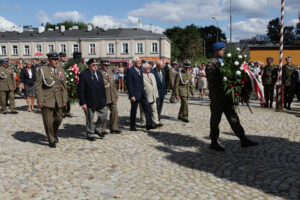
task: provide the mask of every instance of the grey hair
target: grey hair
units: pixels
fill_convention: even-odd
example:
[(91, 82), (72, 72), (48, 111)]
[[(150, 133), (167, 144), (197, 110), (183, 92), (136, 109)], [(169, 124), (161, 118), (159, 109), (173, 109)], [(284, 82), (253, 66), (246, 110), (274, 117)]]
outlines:
[(144, 69), (149, 66), (151, 65), (147, 62), (142, 64), (142, 69)]
[(139, 59), (139, 57), (133, 57), (132, 59), (132, 63), (134, 63), (138, 60), (136, 59)]

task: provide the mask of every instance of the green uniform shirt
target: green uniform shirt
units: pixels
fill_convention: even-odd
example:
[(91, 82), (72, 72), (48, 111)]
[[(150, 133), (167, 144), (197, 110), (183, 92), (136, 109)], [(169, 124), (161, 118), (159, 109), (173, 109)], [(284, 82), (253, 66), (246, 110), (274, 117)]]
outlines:
[(262, 79), (263, 85), (266, 85), (275, 84), (275, 83), (277, 79), (278, 71), (277, 67), (276, 67), (273, 65), (266, 65), (263, 72)]
[(194, 89), (190, 76), (189, 77), (188, 73), (183, 70), (182, 70), (176, 74), (175, 83), (175, 96), (181, 96), (188, 97), (190, 91), (191, 95), (194, 95)]
[(293, 81), (293, 77), (292, 77), (297, 71), (297, 69), (293, 64), (289, 65), (287, 64), (283, 66), (282, 71), (282, 82), (284, 85), (285, 86), (291, 86), (291, 85)]

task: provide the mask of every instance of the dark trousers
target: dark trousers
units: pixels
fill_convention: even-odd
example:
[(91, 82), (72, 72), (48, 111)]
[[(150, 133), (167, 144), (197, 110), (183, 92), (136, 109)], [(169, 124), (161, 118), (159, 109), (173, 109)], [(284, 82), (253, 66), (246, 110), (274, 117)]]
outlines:
[(274, 84), (265, 84), (264, 87), (264, 92), (265, 100), (267, 105), (272, 105), (273, 101), (274, 91)]
[(148, 101), (146, 99), (142, 99), (139, 101), (131, 102), (130, 119), (130, 128), (132, 129), (136, 128), (136, 118), (137, 110), (139, 103), (140, 103), (142, 107), (144, 112), (145, 112), (146, 122), (146, 126), (148, 127), (152, 126), (152, 122), (151, 115), (150, 107)]
[(286, 107), (288, 106), (289, 108), (291, 103), (292, 103), (294, 95), (295, 95), (295, 87), (293, 86), (284, 86), (284, 106)]
[(157, 105), (158, 116), (159, 122), (161, 119), (161, 114), (163, 106), (164, 100), (165, 99), (161, 99), (159, 97), (156, 101)]
[(217, 95), (213, 98), (211, 98), (210, 111), (211, 109), (210, 128), (210, 138), (213, 140), (217, 140), (219, 136), (219, 125), (221, 121), (222, 115), (224, 113), (230, 125), (236, 136), (240, 138), (240, 139), (245, 137), (245, 132), (243, 128), (240, 123), (239, 118), (235, 110), (234, 109), (234, 105), (232, 100), (230, 97), (222, 95), (220, 96)]
[(63, 113), (64, 115), (69, 114), (70, 114), (71, 107), (70, 102), (67, 102), (67, 104), (63, 109)]
[(296, 86), (295, 92), (297, 96), (298, 101), (300, 101), (300, 82), (298, 82)]

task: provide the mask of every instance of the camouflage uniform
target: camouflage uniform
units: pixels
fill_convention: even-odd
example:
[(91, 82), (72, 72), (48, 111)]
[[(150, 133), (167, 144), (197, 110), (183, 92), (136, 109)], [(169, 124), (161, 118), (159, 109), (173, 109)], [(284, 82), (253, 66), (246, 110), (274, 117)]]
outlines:
[(269, 107), (272, 108), (272, 106), (274, 93), (274, 89), (275, 85), (278, 75), (278, 68), (273, 65), (266, 65), (263, 72), (262, 79), (263, 84), (264, 88), (264, 94), (266, 103), (265, 107), (271, 106)]
[(289, 109), (292, 102), (295, 90), (295, 84), (293, 83), (297, 82), (298, 74), (297, 69), (293, 64), (289, 65), (287, 64), (283, 66), (282, 71), (282, 83), (284, 86), (284, 107)]

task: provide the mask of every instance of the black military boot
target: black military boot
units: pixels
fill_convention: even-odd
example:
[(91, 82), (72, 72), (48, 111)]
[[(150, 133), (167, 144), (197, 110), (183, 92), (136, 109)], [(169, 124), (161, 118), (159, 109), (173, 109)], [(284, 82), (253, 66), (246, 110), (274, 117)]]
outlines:
[(216, 151), (225, 151), (225, 149), (221, 146), (219, 144), (217, 140), (213, 139), (211, 141), (210, 149), (212, 149)]
[(249, 139), (245, 137), (244, 137), (240, 139), (242, 148), (245, 148), (259, 145), (259, 143), (257, 142), (252, 141)]
[(289, 103), (287, 107), (288, 110), (291, 110), (291, 104)]
[(268, 106), (268, 101), (267, 101), (264, 106), (266, 108), (268, 108), (269, 104)]

